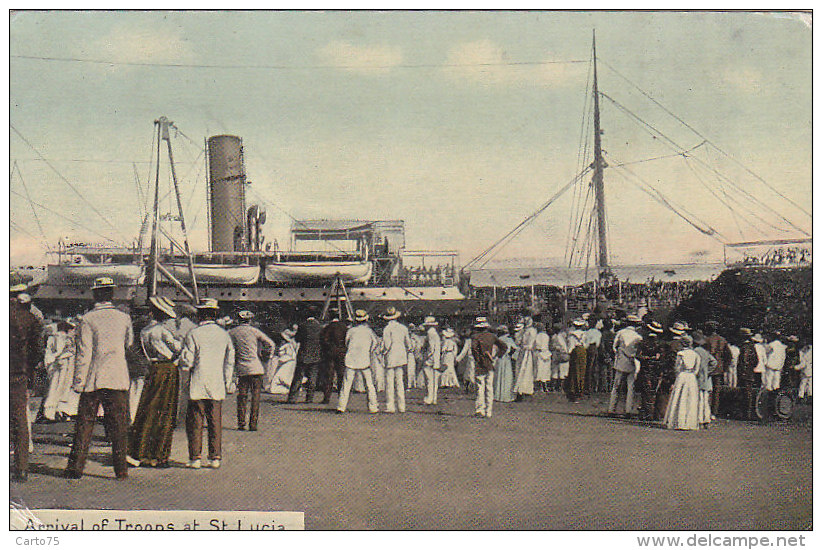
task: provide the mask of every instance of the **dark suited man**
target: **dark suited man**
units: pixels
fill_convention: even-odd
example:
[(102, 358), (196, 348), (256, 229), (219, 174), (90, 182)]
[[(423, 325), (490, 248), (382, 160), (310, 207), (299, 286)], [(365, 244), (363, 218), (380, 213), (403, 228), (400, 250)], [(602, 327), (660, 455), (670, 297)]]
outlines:
[(111, 439), (113, 464), (116, 477), (121, 480), (127, 477), (127, 438), (129, 426), (129, 395), (130, 382), (125, 350), (133, 344), (133, 328), (130, 316), (114, 307), (112, 302), (115, 286), (113, 280), (107, 277), (101, 277), (96, 280), (92, 290), (95, 302), (93, 309), (85, 314), (77, 330), (75, 364), (75, 374), (72, 387), (80, 396), (73, 443), (64, 477), (78, 479), (83, 473), (98, 408), (102, 402), (107, 435)]
[(318, 376), (321, 358), (320, 335), (323, 327), (316, 317), (316, 309), (312, 307), (309, 311), (306, 320), (299, 324), (295, 339), (299, 344), (299, 349), (297, 355), (297, 363), (288, 396), (287, 403), (296, 403), (299, 390), (304, 376), (307, 377), (305, 403), (312, 403)]
[(9, 308), (10, 332), (9, 340), (10, 346), (9, 365), (10, 417), (14, 458), (14, 467), (11, 480), (22, 482), (27, 480), (29, 450), (29, 429), (27, 417), (28, 391), (33, 382), (35, 368), (44, 357), (43, 331), (42, 324), (30, 310), (28, 304), (20, 303), (17, 295), (27, 289), (25, 284), (10, 286), (10, 304)]
[(321, 335), (321, 343), (323, 359), (322, 364), (322, 378), (324, 385), (324, 397), (322, 403), (326, 404), (330, 403), (330, 397), (334, 390), (335, 376), (338, 392), (341, 386), (345, 369), (346, 341), (347, 324), (340, 320), (338, 310), (332, 309), (332, 314), (336, 317), (323, 328)]

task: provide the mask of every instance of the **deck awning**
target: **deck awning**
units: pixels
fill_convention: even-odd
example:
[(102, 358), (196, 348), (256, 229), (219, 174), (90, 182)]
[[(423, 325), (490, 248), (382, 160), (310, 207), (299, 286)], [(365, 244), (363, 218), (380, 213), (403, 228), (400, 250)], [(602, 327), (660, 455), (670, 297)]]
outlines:
[(354, 240), (371, 235), (374, 231), (374, 226), (373, 222), (364, 220), (296, 220), (292, 222), (291, 231), (292, 235), (295, 240)]

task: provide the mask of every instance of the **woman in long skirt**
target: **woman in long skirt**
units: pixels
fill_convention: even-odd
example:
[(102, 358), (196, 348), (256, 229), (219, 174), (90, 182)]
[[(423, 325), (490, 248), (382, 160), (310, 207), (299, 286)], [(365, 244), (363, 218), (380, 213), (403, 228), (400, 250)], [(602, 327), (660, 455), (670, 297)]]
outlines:
[(132, 465), (168, 467), (173, 435), (176, 423), (180, 378), (179, 371), (174, 361), (182, 348), (182, 343), (162, 321), (175, 317), (174, 305), (169, 299), (158, 297), (150, 297), (152, 321), (140, 332), (140, 340), (143, 351), (151, 362), (135, 416), (129, 434), (129, 452), (127, 460)]
[(675, 367), (677, 374), (670, 396), (664, 419), (664, 424), (668, 429), (695, 430), (699, 428), (698, 414), (699, 396), (699, 389), (697, 381), (697, 372), (699, 368), (699, 357), (692, 348), (692, 338), (686, 334), (678, 338), (682, 343), (683, 349), (677, 353)]
[(270, 384), (269, 391), (273, 394), (288, 394), (290, 386), (294, 377), (296, 366), (296, 358), (299, 345), (294, 338), (296, 334), (296, 330), (292, 327), (284, 329), (280, 334), (283, 340), (279, 347), (278, 354), (276, 361), (277, 369)]
[(439, 382), (439, 387), (460, 387), (455, 367), (458, 350), (458, 344), (455, 332), (451, 328), (447, 328), (443, 331), (442, 338), (443, 336), (441, 351), (441, 363), (444, 369)]
[(494, 400), (502, 402), (513, 402), (516, 397), (514, 390), (514, 376), (512, 359), (512, 355), (518, 348), (515, 342), (509, 335), (508, 326), (502, 325), (497, 330), (500, 340), (508, 346), (506, 353), (497, 358), (495, 366), (494, 389)]
[(534, 345), (534, 354), (536, 366), (535, 382), (538, 388), (543, 391), (547, 391), (551, 380), (551, 360), (550, 337), (544, 323), (536, 323), (537, 333)]
[(75, 351), (74, 330), (76, 326), (71, 320), (58, 322), (56, 332), (49, 337), (44, 361), (49, 372), (50, 380), (49, 389), (43, 405), (43, 415), (49, 420), (59, 420), (77, 415), (80, 395), (72, 389), (74, 374), (74, 359)]
[(522, 334), (521, 348), (517, 360), (515, 380), (515, 390), (520, 401), (525, 396), (531, 396), (534, 392), (535, 365), (534, 352), (534, 346), (537, 334), (537, 330), (533, 325), (533, 321), (531, 317), (526, 317), (525, 322), (525, 327)]

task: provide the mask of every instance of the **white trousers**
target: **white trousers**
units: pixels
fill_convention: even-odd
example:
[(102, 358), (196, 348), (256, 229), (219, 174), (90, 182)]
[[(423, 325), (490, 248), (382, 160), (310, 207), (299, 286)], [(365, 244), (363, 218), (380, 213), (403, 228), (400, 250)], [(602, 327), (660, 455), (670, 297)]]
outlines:
[(616, 405), (618, 397), (618, 390), (623, 379), (627, 378), (627, 392), (625, 408), (626, 415), (633, 412), (634, 387), (634, 383), (636, 375), (634, 372), (630, 373), (626, 373), (621, 371), (615, 370), (615, 375), (611, 392), (608, 412), (613, 413), (616, 411)]
[(765, 389), (770, 391), (774, 391), (780, 389), (781, 379), (781, 371), (776, 370), (768, 368), (767, 367), (762, 375), (762, 384)]
[(387, 400), (387, 412), (394, 412), (398, 409), (401, 412), (405, 412), (406, 408), (405, 399), (405, 390), (403, 376), (403, 366), (385, 368), (385, 376)]
[(440, 372), (430, 367), (424, 367), (424, 373), (426, 382), (427, 394), (424, 403), (428, 405), (437, 404), (437, 399), (439, 382)]
[(803, 376), (800, 380), (798, 391), (798, 397), (801, 398), (808, 397), (812, 397), (812, 377), (805, 377)]
[(366, 388), (369, 412), (377, 413), (379, 409), (376, 391), (372, 374), (370, 369), (353, 369), (346, 367), (344, 375), (337, 408), (340, 412), (345, 412), (348, 402), (351, 390), (354, 383), (355, 377), (364, 382)]
[(728, 387), (735, 388), (738, 386), (737, 367), (733, 366), (725, 373), (725, 382)]
[(494, 371), (490, 371), (484, 374), (476, 373), (476, 381), (478, 386), (477, 395), (475, 403), (475, 413), (482, 416), (488, 417), (492, 417), (492, 409), (494, 401)]

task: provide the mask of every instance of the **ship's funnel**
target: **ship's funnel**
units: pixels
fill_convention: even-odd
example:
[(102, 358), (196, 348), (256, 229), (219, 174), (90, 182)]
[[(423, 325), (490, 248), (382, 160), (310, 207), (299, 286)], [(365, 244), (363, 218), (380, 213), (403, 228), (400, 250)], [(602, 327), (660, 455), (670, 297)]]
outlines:
[(246, 177), (243, 154), (242, 139), (236, 136), (222, 135), (208, 138), (209, 180), (210, 184), (209, 197), (210, 219), (210, 250), (217, 252), (227, 252), (242, 251), (246, 245), (245, 209), (245, 191)]

